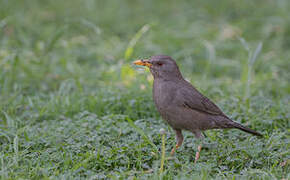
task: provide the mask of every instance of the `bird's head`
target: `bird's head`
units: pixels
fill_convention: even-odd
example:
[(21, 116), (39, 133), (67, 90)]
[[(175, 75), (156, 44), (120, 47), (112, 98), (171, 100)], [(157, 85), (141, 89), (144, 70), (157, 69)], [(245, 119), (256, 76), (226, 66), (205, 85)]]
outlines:
[(182, 77), (178, 67), (176, 63), (171, 57), (163, 55), (156, 55), (158, 56), (153, 56), (149, 59), (143, 59), (134, 61), (134, 64), (138, 65), (145, 66), (149, 67), (150, 71), (152, 74), (154, 78), (154, 79), (159, 78), (167, 80), (179, 78), (183, 78)]

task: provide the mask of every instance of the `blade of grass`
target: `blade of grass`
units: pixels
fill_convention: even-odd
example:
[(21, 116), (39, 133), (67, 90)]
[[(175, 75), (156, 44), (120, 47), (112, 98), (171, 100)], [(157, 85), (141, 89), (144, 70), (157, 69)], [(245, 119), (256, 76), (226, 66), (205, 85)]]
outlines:
[(252, 79), (253, 70), (255, 61), (256, 61), (258, 56), (260, 53), (262, 49), (262, 42), (259, 43), (256, 48), (254, 52), (250, 49), (248, 44), (245, 39), (241, 38), (239, 38), (240, 41), (243, 46), (248, 53), (248, 58), (247, 65), (246, 63), (243, 67), (243, 72), (241, 78), (242, 83), (243, 83), (245, 88), (244, 95), (244, 101), (246, 101), (250, 96), (251, 87), (250, 87)]
[(144, 132), (143, 130), (136, 126), (132, 120), (128, 118), (126, 118), (126, 119), (131, 127), (135, 129), (142, 137), (144, 140), (145, 141), (152, 146), (155, 152), (159, 151), (158, 150), (157, 146), (152, 142)]
[(54, 33), (47, 43), (46, 45), (45, 54), (51, 51), (56, 43), (62, 36), (67, 29), (67, 26), (65, 26), (56, 31), (56, 33)]
[(150, 29), (150, 25), (149, 24), (145, 24), (134, 36), (129, 43), (124, 55), (126, 60), (130, 59), (131, 55), (133, 54), (134, 48), (136, 44), (143, 35)]

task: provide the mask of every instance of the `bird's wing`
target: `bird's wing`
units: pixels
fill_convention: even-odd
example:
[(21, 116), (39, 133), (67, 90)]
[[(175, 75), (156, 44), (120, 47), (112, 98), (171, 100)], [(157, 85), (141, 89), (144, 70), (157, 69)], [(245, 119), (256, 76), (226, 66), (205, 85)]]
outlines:
[(182, 105), (188, 108), (195, 110), (204, 112), (209, 114), (216, 115), (226, 116), (220, 109), (217, 105), (216, 105), (210, 100), (199, 92), (192, 86), (190, 85), (191, 86), (186, 86), (179, 89), (177, 91), (178, 96), (176, 97), (180, 98)]

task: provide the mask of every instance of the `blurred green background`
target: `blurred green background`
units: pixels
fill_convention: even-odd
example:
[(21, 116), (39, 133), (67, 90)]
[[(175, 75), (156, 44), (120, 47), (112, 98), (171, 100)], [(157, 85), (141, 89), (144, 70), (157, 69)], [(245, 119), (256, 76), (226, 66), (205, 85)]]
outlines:
[[(184, 0), (180, 1), (166, 0), (126, 0), (122, 1), (104, 0), (72, 0), (68, 1), (44, 0), (0, 0), (0, 173), (1, 179), (70, 179), (79, 178), (92, 179), (113, 178), (169, 179), (250, 178), (257, 179), (289, 178), (289, 154), (290, 44), (290, 2), (286, 0), (232, 0)], [(167, 128), (166, 148), (168, 153), (174, 143), (174, 132), (163, 123), (155, 109), (151, 96), (152, 77), (148, 71), (132, 65), (132, 61), (139, 58), (146, 58), (159, 54), (166, 54), (176, 59), (184, 76), (202, 92), (213, 100), (233, 119), (265, 134), (265, 139), (258, 139), (237, 130), (222, 131), (216, 130), (206, 132), (205, 149), (198, 164), (192, 164), (196, 147), (195, 140), (191, 133), (186, 133), (186, 141), (173, 160), (166, 160), (164, 174), (157, 174), (160, 163), (160, 143), (159, 128)]]

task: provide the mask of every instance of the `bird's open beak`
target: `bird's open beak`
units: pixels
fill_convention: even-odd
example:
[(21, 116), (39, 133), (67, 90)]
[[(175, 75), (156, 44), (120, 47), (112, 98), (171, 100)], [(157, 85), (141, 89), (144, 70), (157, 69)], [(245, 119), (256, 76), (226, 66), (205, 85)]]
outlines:
[(148, 59), (140, 59), (142, 60), (137, 60), (133, 62), (136, 66), (137, 65), (146, 66), (150, 68), (152, 65), (149, 61)]

